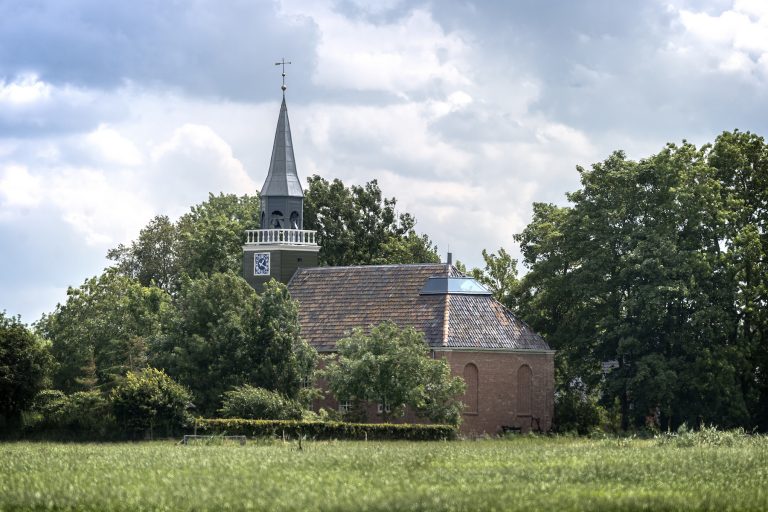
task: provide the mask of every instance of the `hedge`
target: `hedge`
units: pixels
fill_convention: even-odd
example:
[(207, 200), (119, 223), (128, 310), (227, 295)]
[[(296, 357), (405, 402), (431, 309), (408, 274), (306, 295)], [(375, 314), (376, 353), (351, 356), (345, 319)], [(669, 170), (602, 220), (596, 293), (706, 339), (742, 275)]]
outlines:
[(197, 433), (212, 434), (243, 435), (251, 437), (284, 437), (294, 439), (300, 437), (322, 440), (333, 439), (360, 440), (399, 440), (422, 441), (456, 439), (458, 430), (454, 426), (437, 424), (371, 424), (335, 422), (280, 420), (234, 419), (206, 419), (200, 418), (195, 421)]

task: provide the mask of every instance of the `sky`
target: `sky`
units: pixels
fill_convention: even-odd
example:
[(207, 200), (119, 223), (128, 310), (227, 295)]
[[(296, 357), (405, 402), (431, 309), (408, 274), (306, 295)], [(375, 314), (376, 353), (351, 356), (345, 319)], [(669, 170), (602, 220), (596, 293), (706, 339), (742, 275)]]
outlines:
[(256, 194), (266, 177), (281, 96), (279, 59), (287, 59), (287, 100), (299, 175), (341, 179), (347, 186), (377, 179), (385, 196), (397, 198), (398, 210), (416, 216), (417, 230), (470, 266), (482, 266), (481, 249), (519, 251), (512, 237), (529, 223), (533, 202), (566, 203), (565, 193), (579, 188), (577, 165), (587, 167), (620, 149), (636, 160), (659, 152), (667, 142), (706, 144), (723, 131), (736, 129), (768, 135), (768, 0), (579, 0), (433, 0), (173, 0), (0, 0), (0, 308), (30, 324), (66, 300), (66, 290), (101, 272), (110, 262), (104, 257), (109, 249), (132, 240), (154, 215), (165, 214), (175, 219), (212, 193)]

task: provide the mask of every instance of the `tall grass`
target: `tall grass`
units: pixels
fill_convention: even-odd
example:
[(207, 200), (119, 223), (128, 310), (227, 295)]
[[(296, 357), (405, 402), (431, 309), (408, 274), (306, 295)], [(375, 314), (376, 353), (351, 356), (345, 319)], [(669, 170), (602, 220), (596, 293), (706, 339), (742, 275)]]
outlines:
[(684, 449), (674, 442), (661, 444), (659, 440), (617, 439), (531, 438), (522, 436), (518, 439), (451, 442), (304, 442), (300, 451), (296, 442), (250, 442), (244, 447), (229, 444), (184, 446), (169, 442), (130, 444), (80, 444), (14, 443), (0, 445), (0, 510), (318, 510), (637, 510), (768, 510), (768, 440), (759, 437), (730, 444), (694, 444)]

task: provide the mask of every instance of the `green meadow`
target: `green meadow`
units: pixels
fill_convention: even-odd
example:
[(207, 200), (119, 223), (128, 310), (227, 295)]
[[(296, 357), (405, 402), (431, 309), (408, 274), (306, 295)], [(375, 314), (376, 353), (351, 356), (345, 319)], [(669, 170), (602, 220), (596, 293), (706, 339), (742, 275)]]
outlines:
[(514, 439), (441, 442), (303, 442), (301, 447), (294, 441), (250, 441), (244, 446), (223, 442), (183, 446), (170, 441), (112, 444), (0, 443), (0, 511), (25, 510), (329, 510), (665, 510), (768, 510), (768, 438), (744, 436), (701, 443), (631, 439), (538, 438), (521, 436)]

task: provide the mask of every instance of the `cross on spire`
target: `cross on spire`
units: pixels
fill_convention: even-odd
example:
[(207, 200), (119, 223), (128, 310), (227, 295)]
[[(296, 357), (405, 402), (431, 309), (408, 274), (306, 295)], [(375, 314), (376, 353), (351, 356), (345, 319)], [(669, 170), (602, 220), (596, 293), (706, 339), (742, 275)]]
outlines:
[(281, 88), (284, 95), (286, 90), (285, 79), (286, 74), (285, 71), (285, 65), (287, 64), (291, 64), (291, 61), (286, 61), (283, 57), (280, 62), (275, 63), (276, 67), (278, 65), (282, 66), (282, 84)]

